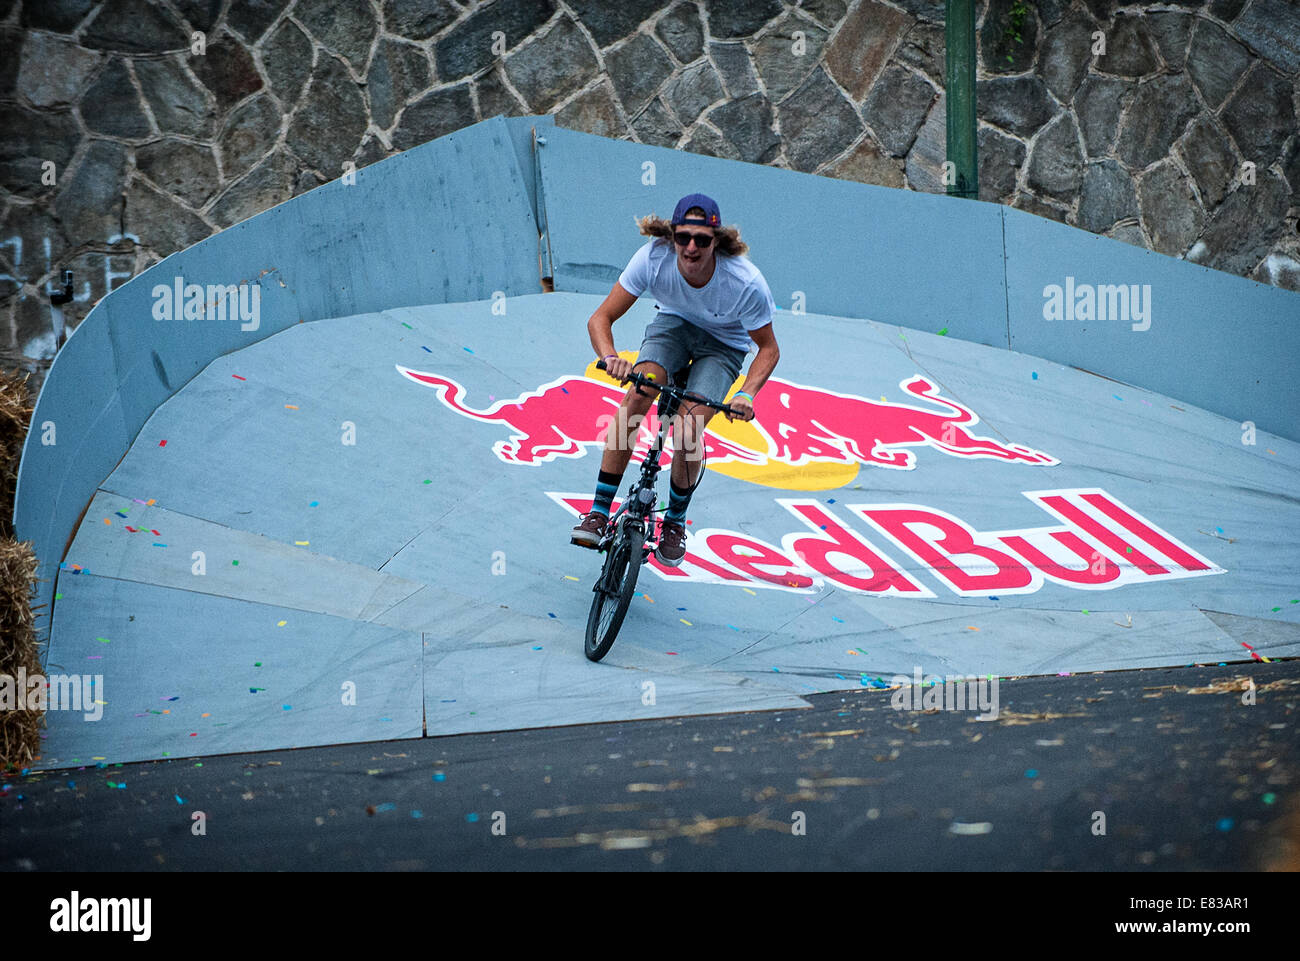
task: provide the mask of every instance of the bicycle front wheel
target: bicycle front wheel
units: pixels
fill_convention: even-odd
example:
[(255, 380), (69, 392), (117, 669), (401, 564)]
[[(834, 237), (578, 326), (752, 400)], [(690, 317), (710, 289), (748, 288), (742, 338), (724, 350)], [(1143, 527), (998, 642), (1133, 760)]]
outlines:
[(585, 651), (587, 658), (594, 662), (600, 661), (612, 646), (626, 614), (634, 593), (643, 555), (640, 542), (635, 543), (626, 537), (620, 537), (607, 555), (605, 565), (595, 588), (586, 630)]

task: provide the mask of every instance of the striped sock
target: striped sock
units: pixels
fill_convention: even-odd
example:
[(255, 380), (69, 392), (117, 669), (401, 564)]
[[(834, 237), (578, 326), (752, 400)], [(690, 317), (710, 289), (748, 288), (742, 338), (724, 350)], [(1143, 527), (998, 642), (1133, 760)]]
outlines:
[(617, 493), (618, 487), (621, 482), (621, 475), (611, 473), (601, 470), (598, 475), (598, 479), (591, 512), (609, 516), (613, 498)]
[(664, 518), (666, 522), (684, 524), (686, 511), (692, 494), (691, 488), (680, 488), (674, 483), (670, 481), (670, 497), (668, 509)]

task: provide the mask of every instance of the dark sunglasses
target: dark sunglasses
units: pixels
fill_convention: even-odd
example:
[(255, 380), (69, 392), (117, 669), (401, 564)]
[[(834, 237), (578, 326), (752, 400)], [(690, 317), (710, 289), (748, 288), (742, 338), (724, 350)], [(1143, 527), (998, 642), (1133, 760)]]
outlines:
[(684, 247), (688, 247), (693, 238), (698, 249), (707, 249), (712, 243), (714, 238), (712, 234), (695, 234), (687, 232), (675, 232), (674, 239), (677, 245)]

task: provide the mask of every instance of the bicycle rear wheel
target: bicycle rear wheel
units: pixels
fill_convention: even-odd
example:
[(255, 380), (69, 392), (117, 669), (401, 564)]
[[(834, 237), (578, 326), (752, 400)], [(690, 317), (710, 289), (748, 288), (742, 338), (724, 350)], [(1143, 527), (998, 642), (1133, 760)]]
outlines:
[(633, 596), (643, 556), (640, 538), (632, 539), (621, 533), (607, 555), (604, 567), (594, 589), (595, 596), (590, 609), (585, 638), (585, 653), (588, 659), (594, 662), (600, 661), (610, 649), (622, 624)]

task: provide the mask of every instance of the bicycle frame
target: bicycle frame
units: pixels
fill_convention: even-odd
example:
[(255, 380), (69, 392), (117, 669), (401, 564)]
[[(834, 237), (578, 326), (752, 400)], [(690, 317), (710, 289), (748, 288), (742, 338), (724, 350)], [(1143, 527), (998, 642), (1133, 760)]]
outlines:
[[(650, 551), (644, 542), (654, 526), (655, 483), (661, 467), (659, 462), (672, 419), (677, 413), (682, 401), (692, 401), (722, 412), (740, 413), (727, 405), (687, 391), (672, 384), (656, 383), (634, 371), (631, 380), (637, 388), (648, 387), (659, 391), (658, 402), (659, 429), (654, 444), (642, 462), (640, 476), (629, 491), (629, 495), (611, 517), (606, 528), (606, 533), (597, 547), (597, 551), (607, 551), (612, 547), (618, 534), (630, 521), (622, 515), (627, 514), (641, 523), (643, 561)], [(605, 361), (597, 361), (597, 368), (605, 370)], [(701, 464), (701, 477), (704, 468)]]
[[(651, 548), (647, 543), (651, 535), (656, 533), (655, 482), (661, 468), (660, 461), (672, 421), (684, 400), (695, 401), (730, 414), (739, 414), (734, 408), (685, 391), (671, 384), (659, 384), (635, 372), (629, 379), (637, 388), (648, 387), (659, 391), (658, 407), (659, 427), (655, 441), (643, 460), (639, 477), (632, 485), (626, 498), (607, 523), (605, 532), (596, 549), (606, 554), (602, 570), (593, 588), (594, 596), (588, 618), (585, 651), (589, 660), (598, 661), (608, 652), (627, 612), (641, 564), (648, 558)], [(596, 364), (601, 370), (605, 367), (603, 359)]]
[[(606, 529), (606, 534), (598, 546), (598, 550), (608, 550), (612, 545), (618, 533), (633, 517), (642, 524), (641, 532), (643, 559), (649, 555), (651, 549), (645, 544), (646, 536), (653, 531), (657, 476), (661, 469), (660, 460), (672, 419), (680, 405), (681, 398), (677, 388), (661, 389), (658, 401), (659, 429), (654, 443), (648, 451), (642, 463), (639, 477), (618, 509), (610, 519)], [(623, 518), (624, 513), (630, 517)], [(649, 494), (648, 500), (644, 495)]]

